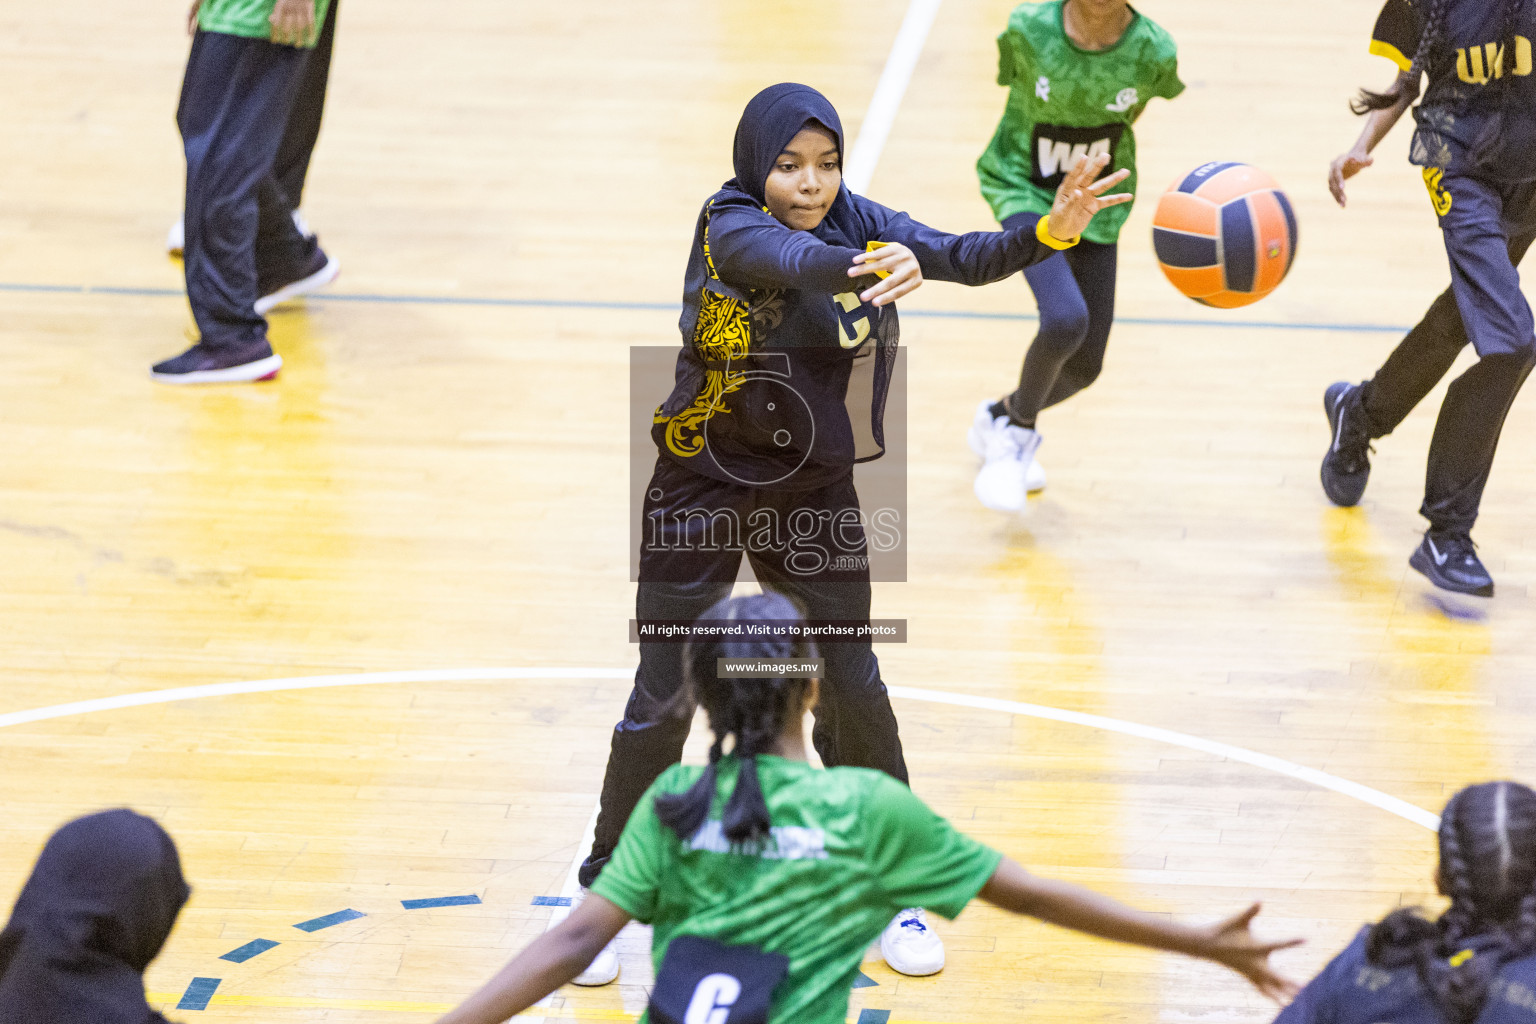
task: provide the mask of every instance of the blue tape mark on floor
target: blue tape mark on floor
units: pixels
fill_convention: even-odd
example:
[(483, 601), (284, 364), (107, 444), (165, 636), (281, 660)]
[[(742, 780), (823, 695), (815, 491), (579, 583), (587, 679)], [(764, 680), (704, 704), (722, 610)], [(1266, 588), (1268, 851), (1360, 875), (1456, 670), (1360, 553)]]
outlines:
[(402, 900), (402, 906), (408, 910), (453, 906), (481, 904), (482, 900), (478, 895), (465, 895), (461, 896), (454, 896), (408, 900)]
[(194, 977), (176, 1007), (179, 1010), (188, 1010), (201, 1011), (206, 1009), (211, 999), (221, 982), (218, 978)]
[(879, 1009), (865, 1009), (860, 1012), (856, 1024), (887, 1024), (891, 1014), (891, 1010)]
[(854, 989), (869, 987), (877, 987), (879, 982), (877, 982), (860, 971), (857, 974), (852, 986)]
[[(680, 305), (668, 302), (579, 300), (357, 293), (330, 293), (309, 296), (307, 302), (518, 308), (577, 309), (679, 313)], [(1409, 327), (1380, 324), (1309, 322), (1251, 321), (1228, 318), (1149, 318), (1117, 316), (1117, 323), (1164, 327), (1230, 328), (1405, 334)], [(183, 297), (182, 289), (139, 287), (64, 285), (0, 282), (0, 292), (48, 294), (110, 295), (148, 297)], [(989, 320), (1033, 323), (1038, 317), (1033, 314), (1017, 313), (908, 309), (902, 313), (909, 318)]]
[(219, 959), (238, 963), (242, 963), (279, 945), (277, 941), (265, 939), (256, 939), (219, 957)]
[(532, 906), (543, 906), (568, 907), (572, 905), (572, 897), (561, 897), (539, 896), (533, 898), (531, 902)]
[(332, 914), (296, 924), (293, 927), (306, 932), (313, 932), (336, 925), (367, 916), (363, 913), (352, 909), (346, 909)]

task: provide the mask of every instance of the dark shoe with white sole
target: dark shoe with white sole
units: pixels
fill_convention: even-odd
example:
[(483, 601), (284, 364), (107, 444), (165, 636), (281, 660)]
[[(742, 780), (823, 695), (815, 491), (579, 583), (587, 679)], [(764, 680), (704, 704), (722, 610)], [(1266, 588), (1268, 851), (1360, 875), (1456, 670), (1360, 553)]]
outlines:
[(1359, 398), (1360, 386), (1338, 381), (1326, 390), (1324, 404), (1332, 435), (1332, 441), (1321, 465), (1321, 481), (1328, 498), (1336, 505), (1346, 507), (1357, 505), (1362, 497), (1368, 481), (1371, 468), (1369, 458), (1371, 451), (1369, 430)]
[(1476, 553), (1475, 546), (1469, 534), (1432, 531), (1427, 532), (1421, 544), (1410, 557), (1409, 565), (1430, 580), (1438, 588), (1456, 593), (1482, 597), (1493, 597), (1495, 583)]
[(200, 342), (177, 357), (155, 364), (152, 369), (152, 379), (165, 384), (205, 384), (246, 382), (275, 378), (282, 366), (282, 358), (273, 352), (268, 341), (262, 341), (243, 346), (209, 346)]

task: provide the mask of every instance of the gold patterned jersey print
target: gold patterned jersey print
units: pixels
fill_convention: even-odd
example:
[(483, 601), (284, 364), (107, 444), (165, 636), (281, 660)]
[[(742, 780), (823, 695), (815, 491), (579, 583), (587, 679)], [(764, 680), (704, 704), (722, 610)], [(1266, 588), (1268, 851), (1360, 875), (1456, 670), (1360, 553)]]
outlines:
[[(717, 413), (730, 413), (723, 401), (741, 387), (747, 375), (745, 371), (708, 368), (712, 365), (728, 367), (748, 354), (751, 342), (751, 317), (749, 304), (715, 293), (706, 287), (702, 291), (702, 302), (692, 341), (694, 351), (706, 364), (704, 387), (688, 408), (670, 418), (657, 409), (652, 422), (666, 424), (665, 439), (668, 450), (683, 458), (697, 456), (706, 447), (701, 427)], [(714, 280), (718, 280), (710, 252), (707, 221), (703, 238), (703, 249), (710, 276)]]

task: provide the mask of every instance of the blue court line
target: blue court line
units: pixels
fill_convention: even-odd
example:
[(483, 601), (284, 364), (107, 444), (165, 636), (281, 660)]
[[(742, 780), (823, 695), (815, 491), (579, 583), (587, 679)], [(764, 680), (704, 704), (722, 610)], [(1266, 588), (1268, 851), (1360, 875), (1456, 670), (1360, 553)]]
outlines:
[(266, 939), (256, 939), (219, 957), (219, 959), (237, 963), (242, 963), (281, 944), (277, 941)]
[(855, 989), (870, 987), (878, 987), (878, 982), (867, 976), (862, 971), (858, 971), (852, 986)]
[(196, 977), (189, 984), (176, 1008), (180, 1010), (190, 1010), (199, 1011), (206, 1010), (212, 997), (223, 979), (214, 978)]
[(482, 904), (482, 899), (477, 895), (464, 895), (443, 897), (418, 899), (401, 901), (403, 908), (409, 910), (453, 906)]
[(564, 897), (537, 896), (532, 899), (531, 905), (538, 906), (568, 907), (572, 905), (572, 897)]
[(891, 1014), (891, 1010), (881, 1009), (865, 1009), (860, 1012), (856, 1024), (888, 1024)]
[[(305, 301), (380, 304), (510, 308), (533, 308), (680, 313), (679, 304), (656, 302), (503, 298), (499, 297), (399, 295), (360, 293), (331, 293), (311, 296)], [(1140, 326), (1315, 331), (1403, 334), (1411, 328), (1405, 326), (1355, 323), (1295, 322), (1117, 316), (1115, 322)], [(81, 286), (0, 282), (0, 292), (51, 294), (107, 295), (149, 297), (182, 297), (184, 293), (179, 289), (103, 286)], [(1039, 318), (1033, 314), (972, 311), (904, 310), (903, 315), (910, 318), (987, 320), (1013, 322), (1033, 322)]]
[(336, 925), (367, 916), (363, 913), (352, 909), (346, 909), (331, 914), (296, 924), (292, 927), (307, 932), (313, 932)]

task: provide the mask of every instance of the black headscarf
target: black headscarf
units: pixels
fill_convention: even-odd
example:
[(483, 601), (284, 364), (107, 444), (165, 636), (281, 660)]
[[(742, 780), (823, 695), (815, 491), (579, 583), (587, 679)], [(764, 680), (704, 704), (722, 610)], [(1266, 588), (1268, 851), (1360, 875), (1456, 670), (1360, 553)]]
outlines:
[(734, 140), (733, 159), (736, 186), (761, 203), (765, 202), (765, 182), (779, 156), (799, 132), (808, 125), (822, 127), (834, 136), (840, 160), (844, 152), (843, 135), (839, 117), (829, 101), (814, 88), (794, 83), (781, 83), (763, 89), (749, 101), (738, 124)]
[[(823, 128), (834, 137), (840, 161), (846, 156), (842, 126), (835, 108), (818, 90), (802, 84), (781, 83), (763, 89), (749, 101), (738, 124), (733, 145), (733, 168), (736, 176), (722, 187), (746, 193), (760, 205), (765, 203), (765, 184), (777, 158), (801, 130), (809, 126)], [(851, 237), (858, 233), (846, 185), (841, 185), (837, 196), (822, 224), (812, 233), (827, 241), (863, 249), (865, 240)]]
[(176, 849), (169, 835), (153, 820), (124, 809), (89, 815), (66, 824), (47, 843), (0, 937), (0, 1024), (163, 1024), (163, 1018), (147, 1005), (142, 974), (161, 949), (191, 891), (183, 878)]

